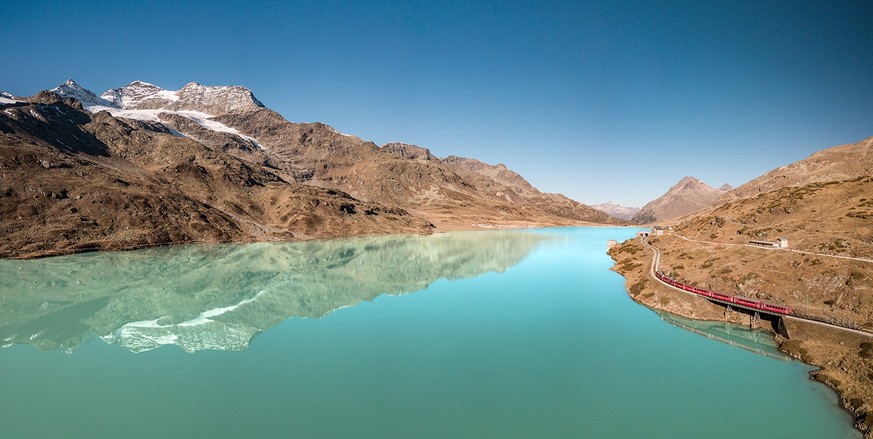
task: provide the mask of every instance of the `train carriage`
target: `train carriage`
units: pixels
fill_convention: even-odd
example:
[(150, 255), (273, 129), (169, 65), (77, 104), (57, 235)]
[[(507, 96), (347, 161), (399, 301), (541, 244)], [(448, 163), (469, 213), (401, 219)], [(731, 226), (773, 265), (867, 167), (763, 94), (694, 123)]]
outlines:
[(658, 279), (667, 284), (686, 291), (722, 302), (725, 302), (752, 309), (758, 309), (773, 313), (789, 315), (792, 314), (792, 310), (789, 306), (772, 304), (764, 301), (738, 296), (732, 296), (696, 287), (676, 280), (659, 271), (655, 273)]

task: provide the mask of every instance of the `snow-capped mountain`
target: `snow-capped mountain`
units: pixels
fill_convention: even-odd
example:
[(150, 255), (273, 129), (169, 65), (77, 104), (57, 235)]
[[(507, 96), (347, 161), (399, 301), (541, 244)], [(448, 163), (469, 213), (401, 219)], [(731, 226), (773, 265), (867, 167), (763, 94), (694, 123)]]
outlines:
[(175, 91), (166, 90), (158, 86), (141, 81), (135, 81), (123, 87), (109, 90), (99, 96), (76, 83), (72, 78), (59, 86), (49, 90), (63, 98), (71, 98), (79, 101), (87, 108), (95, 106), (105, 107), (109, 109), (134, 110), (194, 111), (215, 116), (263, 108), (264, 106), (249, 89), (239, 86), (205, 86), (195, 82), (188, 83), (182, 89)]
[(141, 81), (135, 81), (123, 87), (109, 90), (102, 94), (101, 98), (118, 108), (128, 110), (159, 109), (179, 111), (197, 111), (209, 114), (218, 115), (255, 109), (265, 107), (253, 94), (248, 88), (237, 86), (205, 86), (195, 82), (190, 82), (179, 90), (175, 91), (166, 90), (158, 86)]
[(236, 86), (203, 86), (193, 81), (177, 91), (169, 91), (155, 85), (141, 81), (135, 81), (123, 87), (109, 90), (99, 96), (76, 83), (72, 78), (59, 86), (49, 90), (62, 98), (72, 98), (81, 102), (85, 110), (93, 113), (108, 111), (112, 116), (159, 123), (178, 135), (198, 139), (203, 136), (190, 129), (190, 123), (179, 124), (178, 115), (209, 131), (229, 134), (237, 137), (257, 148), (262, 149), (261, 144), (255, 139), (242, 133), (238, 130), (212, 119), (217, 116), (265, 107), (247, 88)]
[(175, 92), (165, 90), (158, 86), (140, 81), (134, 81), (123, 87), (108, 90), (100, 96), (113, 105), (119, 108), (130, 109), (139, 109), (141, 104), (144, 102), (148, 104), (153, 102), (177, 101), (178, 97)]
[(0, 91), (0, 104), (9, 104), (19, 102), (20, 100), (14, 96), (9, 93), (4, 91)]
[(97, 96), (92, 92), (82, 87), (72, 79), (68, 79), (66, 82), (50, 90), (49, 91), (54, 93), (63, 98), (70, 98), (78, 100), (85, 106), (89, 104), (93, 105), (112, 106), (112, 104), (105, 100)]

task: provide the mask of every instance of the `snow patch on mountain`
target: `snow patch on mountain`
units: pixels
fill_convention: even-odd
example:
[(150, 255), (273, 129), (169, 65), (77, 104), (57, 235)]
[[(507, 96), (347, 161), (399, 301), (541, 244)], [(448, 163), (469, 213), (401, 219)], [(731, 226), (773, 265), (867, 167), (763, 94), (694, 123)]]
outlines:
[(97, 96), (92, 92), (82, 87), (72, 79), (69, 79), (59, 86), (49, 90), (62, 98), (70, 98), (78, 100), (84, 104), (88, 103), (96, 105), (112, 105), (107, 101)]
[(193, 121), (204, 128), (214, 131), (229, 133), (235, 135), (251, 142), (260, 149), (265, 149), (255, 138), (246, 135), (240, 132), (236, 129), (228, 126), (220, 122), (210, 119), (215, 116), (204, 113), (193, 111), (176, 111), (174, 113), (187, 118)]
[(189, 109), (201, 107), (217, 109), (223, 111), (254, 106), (264, 106), (246, 88), (234, 86), (211, 87), (191, 82), (178, 91), (169, 91), (155, 85), (141, 81), (134, 81), (124, 87), (108, 90), (99, 97), (92, 92), (82, 87), (70, 78), (69, 80), (50, 91), (63, 98), (71, 98), (80, 101), (84, 109), (91, 113), (107, 111), (114, 117), (160, 123), (166, 127), (175, 135), (184, 136), (160, 118), (160, 113), (172, 113), (186, 118), (209, 130), (232, 134), (250, 142), (258, 148), (264, 149), (258, 140), (220, 122), (212, 120), (215, 116), (206, 112)]
[(20, 100), (19, 100), (14, 96), (9, 93), (4, 91), (0, 91), (0, 104), (11, 104), (21, 102)]
[(165, 90), (158, 86), (142, 81), (137, 80), (123, 87), (109, 90), (100, 95), (101, 97), (111, 103), (115, 106), (124, 109), (137, 109), (141, 107), (144, 102), (151, 100), (166, 101), (166, 103), (171, 103), (179, 100), (177, 92)]
[(330, 126), (327, 126), (328, 129), (333, 132), (340, 135), (347, 137), (356, 138), (360, 138), (357, 136), (341, 132)]
[(189, 83), (179, 90), (175, 91), (166, 90), (156, 85), (137, 80), (123, 87), (109, 90), (103, 93), (100, 97), (115, 106), (124, 109), (161, 109), (177, 111), (182, 110), (198, 111), (214, 114), (223, 114), (256, 109), (264, 106), (247, 88), (238, 86), (205, 86), (195, 82)]
[(184, 135), (166, 125), (165, 121), (160, 118), (160, 113), (172, 113), (186, 118), (211, 131), (223, 132), (235, 135), (250, 142), (260, 149), (265, 149), (256, 139), (246, 135), (233, 128), (212, 119), (214, 116), (209, 114), (196, 111), (174, 111), (162, 109), (122, 109), (114, 107), (82, 103), (87, 112), (96, 113), (100, 111), (107, 111), (114, 117), (161, 123), (169, 129), (175, 134)]

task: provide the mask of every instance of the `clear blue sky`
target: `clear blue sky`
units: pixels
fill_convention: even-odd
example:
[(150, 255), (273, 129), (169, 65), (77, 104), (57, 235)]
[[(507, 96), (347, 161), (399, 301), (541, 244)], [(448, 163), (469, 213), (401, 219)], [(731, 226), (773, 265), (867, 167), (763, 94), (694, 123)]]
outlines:
[(242, 85), (291, 121), (320, 121), (379, 144), (397, 140), (429, 147), (437, 156), (460, 155), (509, 166), (544, 191), (561, 192), (585, 203), (612, 201), (639, 206), (656, 197), (685, 175), (693, 175), (712, 185), (738, 185), (773, 168), (805, 157), (816, 150), (873, 136), (873, 1), (773, 1), (433, 2), (219, 2), (20, 1), (0, 0), (0, 89), (22, 96), (55, 86), (70, 77), (97, 93), (140, 79), (173, 90), (193, 80), (208, 85)]

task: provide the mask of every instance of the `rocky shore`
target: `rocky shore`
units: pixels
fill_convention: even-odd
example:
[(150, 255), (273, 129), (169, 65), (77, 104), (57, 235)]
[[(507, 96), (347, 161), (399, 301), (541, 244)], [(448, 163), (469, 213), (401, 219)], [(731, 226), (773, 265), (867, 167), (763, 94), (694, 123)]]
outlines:
[[(810, 373), (812, 378), (832, 388), (839, 394), (841, 405), (852, 414), (855, 426), (868, 438), (873, 438), (871, 411), (873, 404), (873, 337), (853, 333), (792, 319), (785, 319), (789, 338), (777, 334), (769, 321), (765, 320), (755, 323), (755, 327), (771, 331), (783, 352), (819, 369)], [(652, 278), (649, 274), (653, 253), (638, 240), (632, 239), (613, 247), (608, 252), (616, 263), (612, 269), (625, 277), (627, 291), (633, 300), (652, 309), (663, 311), (698, 320), (723, 321), (746, 325), (752, 324), (750, 315), (735, 311), (730, 311), (707, 300), (671, 289)], [(709, 286), (706, 282), (716, 264), (709, 258), (691, 252), (691, 246), (683, 246), (680, 240), (667, 236), (653, 239), (662, 251), (661, 269), (670, 270), (677, 266), (683, 278), (700, 285)], [(746, 271), (739, 274), (740, 279), (754, 272), (762, 262), (746, 258)], [(797, 291), (768, 290), (773, 299), (786, 298)], [(736, 278), (731, 278), (736, 288)], [(793, 303), (784, 299), (782, 303)], [(773, 262), (768, 260), (764, 264)]]

